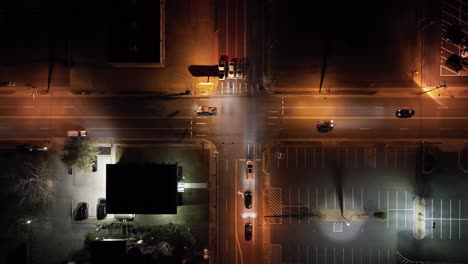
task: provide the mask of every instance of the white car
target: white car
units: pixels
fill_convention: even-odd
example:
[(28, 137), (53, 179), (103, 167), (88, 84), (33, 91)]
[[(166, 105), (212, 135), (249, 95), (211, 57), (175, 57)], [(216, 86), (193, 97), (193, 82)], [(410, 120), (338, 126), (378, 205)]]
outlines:
[(235, 78), (236, 69), (236, 65), (235, 61), (231, 60), (228, 65), (228, 78)]
[(466, 48), (461, 52), (460, 57), (463, 58), (468, 58), (468, 48)]

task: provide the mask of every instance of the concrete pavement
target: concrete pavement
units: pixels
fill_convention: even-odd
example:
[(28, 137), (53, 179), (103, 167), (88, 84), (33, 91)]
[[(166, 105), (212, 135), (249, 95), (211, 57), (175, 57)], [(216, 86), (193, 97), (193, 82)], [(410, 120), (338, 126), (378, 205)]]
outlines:
[(413, 234), (414, 238), (420, 240), (424, 238), (425, 236), (425, 222), (426, 224), (425, 215), (425, 202), (424, 198), (420, 197), (416, 197), (414, 201), (414, 207), (413, 216), (414, 220), (413, 225)]

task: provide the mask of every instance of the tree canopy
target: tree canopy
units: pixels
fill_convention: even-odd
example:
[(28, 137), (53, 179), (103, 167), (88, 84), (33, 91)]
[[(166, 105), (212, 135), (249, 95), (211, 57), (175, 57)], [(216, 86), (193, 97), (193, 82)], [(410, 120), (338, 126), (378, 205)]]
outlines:
[(99, 154), (99, 150), (91, 145), (91, 144), (87, 138), (79, 137), (73, 138), (69, 137), (65, 142), (63, 152), (60, 158), (63, 163), (68, 167), (76, 167), (79, 169), (86, 171), (92, 171), (92, 166), (96, 155)]

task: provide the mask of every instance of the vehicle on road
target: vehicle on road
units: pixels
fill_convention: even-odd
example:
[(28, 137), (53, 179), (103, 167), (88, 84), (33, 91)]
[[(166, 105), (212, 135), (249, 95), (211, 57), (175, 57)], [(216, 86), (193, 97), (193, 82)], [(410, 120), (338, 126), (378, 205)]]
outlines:
[(460, 25), (458, 24), (453, 24), (449, 26), (444, 36), (444, 39), (448, 42), (450, 42), (456, 45), (462, 44), (461, 43), (464, 37), (464, 34)]
[(217, 112), (217, 108), (213, 106), (197, 106), (196, 110), (195, 110), (198, 115), (215, 115)]
[(98, 220), (102, 220), (106, 218), (107, 217), (106, 206), (106, 200), (105, 198), (101, 198), (98, 200), (97, 211), (97, 218)]
[(79, 204), (76, 212), (75, 219), (76, 220), (78, 221), (85, 220), (88, 218), (88, 207), (89, 209), (88, 203), (84, 202), (83, 202)]
[(253, 180), (254, 168), (254, 162), (251, 160), (247, 160), (246, 163), (246, 171), (247, 179), (249, 180)]
[(252, 238), (252, 231), (253, 227), (251, 223), (246, 223), (245, 226), (245, 239), (246, 241), (250, 241)]
[(228, 78), (235, 78), (236, 74), (235, 76), (236, 70), (236, 62), (233, 58), (229, 63), (228, 68)]
[(244, 196), (244, 202), (245, 208), (250, 209), (252, 208), (252, 192), (250, 191), (245, 191)]
[(405, 108), (401, 108), (401, 109), (396, 110), (395, 115), (396, 117), (401, 118), (411, 118), (415, 113), (416, 112), (412, 109)]
[(21, 144), (23, 145), (18, 145), (16, 148), (21, 151), (27, 152), (40, 151), (47, 151), (49, 150), (47, 146), (43, 146), (41, 147), (36, 145), (30, 144)]
[(321, 121), (319, 120), (316, 125), (318, 131), (321, 132), (327, 132), (331, 131), (334, 127), (334, 121), (332, 120)]
[(445, 66), (450, 69), (458, 73), (459, 71), (463, 69), (462, 62), (461, 58), (457, 55), (455, 54), (451, 54), (453, 55), (449, 56), (445, 63)]
[(87, 135), (87, 131), (85, 130), (68, 130), (67, 132), (67, 136), (70, 137), (86, 137)]
[(218, 74), (219, 80), (225, 80), (226, 76), (226, 67), (228, 59), (228, 56), (226, 55), (222, 55), (220, 58), (218, 65)]

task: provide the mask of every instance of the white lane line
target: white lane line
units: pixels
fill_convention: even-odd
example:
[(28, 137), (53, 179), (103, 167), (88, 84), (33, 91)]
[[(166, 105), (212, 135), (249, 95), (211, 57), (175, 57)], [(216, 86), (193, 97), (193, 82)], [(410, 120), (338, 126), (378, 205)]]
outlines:
[(446, 106), (438, 106), (438, 108), (443, 109), (448, 109), (448, 107)]
[(354, 187), (352, 187), (352, 209), (354, 209)]
[(459, 235), (459, 241), (461, 238), (461, 224), (460, 226), (461, 220), (461, 200), (459, 200), (459, 215), (458, 213), (459, 217), (458, 225)]
[(34, 108), (34, 106), (23, 106), (23, 108)]
[(440, 218), (440, 226), (441, 224), (440, 231), (440, 239), (442, 239), (442, 228), (443, 230), (442, 226), (443, 228), (442, 223), (443, 223), (442, 218), (443, 217), (442, 210), (442, 205), (443, 207), (442, 202), (442, 198), (440, 201), (440, 214), (441, 212), (440, 216), (441, 220)]
[(396, 197), (395, 206), (396, 210), (395, 213), (396, 225), (396, 229), (398, 229), (398, 191), (396, 191)]
[(449, 239), (451, 239), (452, 235), (451, 236), (452, 226), (451, 224), (452, 220), (451, 214), (452, 210), (452, 203), (450, 198), (449, 203), (449, 220), (450, 218), (449, 223)]
[(278, 119), (280, 117), (266, 117), (269, 119)]
[(196, 122), (195, 125), (206, 125), (208, 123), (200, 123)]
[(387, 191), (387, 229), (389, 226), (389, 217), (390, 219), (389, 214), (389, 191)]
[(373, 128), (358, 128), (361, 130), (371, 130)]

